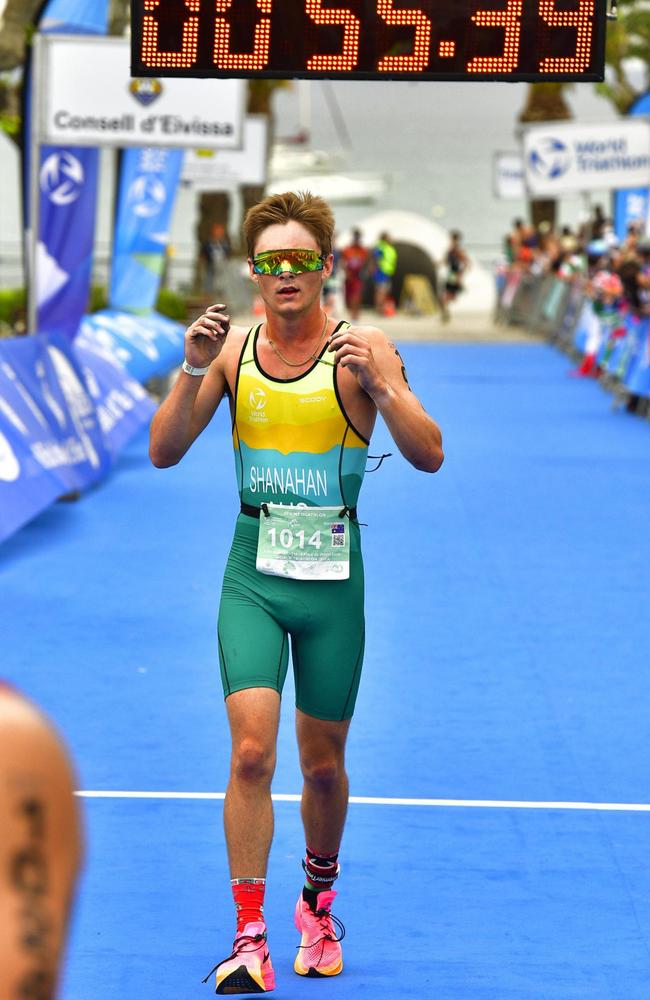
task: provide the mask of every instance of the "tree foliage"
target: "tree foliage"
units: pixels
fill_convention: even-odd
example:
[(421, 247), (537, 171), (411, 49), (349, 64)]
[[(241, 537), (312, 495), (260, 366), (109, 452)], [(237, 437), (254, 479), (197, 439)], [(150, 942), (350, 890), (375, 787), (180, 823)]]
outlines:
[[(597, 92), (611, 101), (620, 114), (626, 114), (634, 103), (650, 86), (650, 0), (618, 0), (618, 20), (607, 22), (605, 63), (606, 67), (606, 80), (596, 85)], [(572, 117), (564, 96), (571, 84), (555, 83), (538, 83), (528, 86), (527, 102), (519, 117), (520, 122), (562, 120)]]
[[(607, 70), (605, 82), (596, 85), (598, 92), (610, 100), (621, 114), (626, 114), (634, 103), (646, 90), (650, 82), (650, 4), (645, 0), (618, 0), (618, 20), (608, 22), (606, 45), (606, 62)], [(636, 69), (642, 69), (641, 74), (637, 72), (632, 76), (631, 72), (633, 65), (632, 60), (636, 60)], [(640, 75), (642, 80), (634, 79)]]

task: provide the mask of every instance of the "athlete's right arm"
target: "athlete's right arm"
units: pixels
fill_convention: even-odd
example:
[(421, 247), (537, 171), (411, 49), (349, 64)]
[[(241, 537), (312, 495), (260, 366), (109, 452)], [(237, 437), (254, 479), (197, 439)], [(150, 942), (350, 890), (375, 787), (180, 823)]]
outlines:
[(229, 328), (229, 316), (221, 311), (226, 306), (216, 305), (211, 307), (185, 331), (185, 357), (189, 365), (196, 367), (210, 367), (206, 376), (190, 375), (181, 370), (174, 386), (154, 416), (151, 424), (149, 453), (152, 463), (159, 468), (166, 468), (177, 464), (212, 418), (226, 390), (226, 381), (221, 356)]

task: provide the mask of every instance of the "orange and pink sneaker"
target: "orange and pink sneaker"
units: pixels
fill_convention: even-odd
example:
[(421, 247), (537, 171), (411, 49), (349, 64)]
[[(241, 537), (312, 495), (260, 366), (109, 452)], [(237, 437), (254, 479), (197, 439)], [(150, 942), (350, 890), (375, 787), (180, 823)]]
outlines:
[[(331, 890), (319, 892), (315, 911), (300, 895), (295, 912), (295, 926), (301, 934), (301, 939), (294, 965), (295, 972), (303, 976), (337, 976), (343, 968), (342, 951), (340, 943), (346, 931), (340, 921), (331, 914), (331, 907), (337, 892)], [(336, 929), (341, 932), (337, 937)]]
[(267, 936), (266, 927), (263, 921), (254, 921), (246, 924), (242, 931), (235, 937), (232, 954), (213, 968), (203, 981), (207, 982), (211, 975), (216, 972), (216, 994), (246, 994), (268, 992), (275, 988), (275, 976), (267, 946)]

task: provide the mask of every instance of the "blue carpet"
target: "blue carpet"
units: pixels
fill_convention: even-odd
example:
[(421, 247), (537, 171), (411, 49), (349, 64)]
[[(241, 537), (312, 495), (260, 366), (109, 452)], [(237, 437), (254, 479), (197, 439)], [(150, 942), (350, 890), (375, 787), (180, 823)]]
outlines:
[[(366, 480), (360, 506), (368, 582), (368, 645), (359, 703), (348, 747), (352, 793), (365, 796), (624, 802), (650, 802), (648, 587), (649, 425), (611, 408), (599, 386), (566, 378), (567, 360), (545, 346), (406, 345), (403, 350), (412, 385), (444, 431), (446, 462), (438, 476), (424, 476), (395, 455)], [(223, 791), (228, 767), (228, 744), (214, 638), (220, 581), (237, 506), (225, 408), (177, 468), (161, 471), (148, 465), (145, 436), (133, 440), (110, 480), (76, 504), (53, 507), (0, 548), (3, 672), (48, 710), (64, 731), (77, 763), (80, 787), (89, 789)], [(267, 911), (281, 998), (324, 988), (335, 997), (435, 997), (439, 1000), (647, 999), (650, 974), (649, 815), (352, 805), (344, 847), (340, 913), (348, 928), (345, 974), (326, 986), (298, 980), (290, 971), (296, 944), (290, 916), (300, 880), (301, 836), (297, 804), (279, 803)], [(200, 979), (229, 948), (232, 925), (219, 802), (86, 801), (90, 857), (75, 922), (64, 1000), (174, 1000), (210, 995)], [(284, 698), (276, 792), (299, 792), (290, 678)], [(381, 424), (373, 440), (372, 452), (395, 450)], [(391, 856), (376, 872), (373, 857), (388, 844)]]

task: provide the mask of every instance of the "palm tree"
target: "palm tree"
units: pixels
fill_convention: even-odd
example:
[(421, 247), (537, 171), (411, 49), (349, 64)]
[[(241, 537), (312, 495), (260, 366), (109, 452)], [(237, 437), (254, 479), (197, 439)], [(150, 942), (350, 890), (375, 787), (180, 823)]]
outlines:
[[(626, 114), (650, 84), (650, 11), (646, 3), (640, 3), (636, 0), (618, 0), (618, 19), (609, 23), (606, 42), (606, 63), (608, 70), (605, 82), (596, 85), (598, 92), (610, 100), (621, 114)], [(642, 72), (637, 74), (637, 82), (630, 75), (631, 60), (636, 60), (638, 69), (643, 68)], [(644, 83), (639, 87), (639, 78), (645, 77)]]
[[(634, 103), (645, 91), (650, 81), (650, 11), (647, 5), (636, 0), (618, 0), (618, 20), (608, 22), (606, 41), (606, 81), (596, 85), (597, 92), (611, 101), (620, 114), (626, 114)], [(527, 102), (518, 119), (521, 124), (537, 122), (566, 120), (573, 116), (565, 98), (566, 91), (570, 84), (556, 83), (533, 83), (528, 88)], [(531, 221), (537, 226), (542, 220), (554, 224), (557, 206), (555, 200), (532, 200), (531, 205)], [(643, 66), (642, 72), (637, 74), (637, 83), (629, 73), (633, 64), (630, 60), (636, 60), (637, 69)], [(644, 77), (646, 82), (639, 87), (638, 81)]]
[[(566, 120), (572, 117), (571, 111), (565, 99), (566, 84), (555, 82), (529, 84), (526, 103), (517, 120), (522, 124)], [(536, 227), (542, 222), (547, 222), (555, 226), (557, 206), (555, 199), (533, 199), (530, 204), (531, 220)]]

